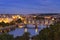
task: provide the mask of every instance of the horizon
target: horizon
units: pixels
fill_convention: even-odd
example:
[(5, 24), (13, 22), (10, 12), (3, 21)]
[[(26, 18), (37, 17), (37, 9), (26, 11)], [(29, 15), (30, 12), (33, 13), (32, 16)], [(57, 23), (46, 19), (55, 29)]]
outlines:
[(28, 14), (60, 14), (60, 13), (0, 13), (1, 14), (25, 14), (23, 15)]

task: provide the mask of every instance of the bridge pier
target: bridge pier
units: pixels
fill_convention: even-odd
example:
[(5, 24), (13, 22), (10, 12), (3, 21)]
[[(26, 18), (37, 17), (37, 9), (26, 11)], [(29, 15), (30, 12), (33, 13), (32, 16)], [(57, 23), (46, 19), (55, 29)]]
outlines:
[(27, 24), (25, 24), (24, 31), (25, 32), (27, 32)]
[(38, 27), (36, 22), (35, 25), (35, 32), (38, 32)]

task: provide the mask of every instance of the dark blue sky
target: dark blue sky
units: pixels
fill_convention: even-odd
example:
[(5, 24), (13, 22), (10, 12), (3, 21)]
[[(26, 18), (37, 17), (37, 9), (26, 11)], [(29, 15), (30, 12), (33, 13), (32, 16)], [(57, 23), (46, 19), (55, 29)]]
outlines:
[(60, 0), (0, 0), (0, 13), (18, 13), (23, 14), (26, 13), (24, 14), (33, 13), (60, 13)]

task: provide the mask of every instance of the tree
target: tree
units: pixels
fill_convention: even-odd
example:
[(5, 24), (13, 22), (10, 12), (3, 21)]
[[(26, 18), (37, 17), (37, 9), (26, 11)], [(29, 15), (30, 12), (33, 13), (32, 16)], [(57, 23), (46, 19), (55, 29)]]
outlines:
[(14, 40), (13, 36), (5, 33), (1, 34), (0, 35), (0, 40)]
[(0, 22), (0, 26), (5, 27), (5, 26), (9, 26), (9, 23)]
[(40, 31), (38, 37), (37, 35), (32, 37), (33, 39), (31, 40), (60, 40), (60, 22), (55, 23), (54, 25), (50, 25), (50, 27), (49, 28), (45, 28)]
[(27, 32), (26, 32), (21, 36), (19, 36), (14, 39), (19, 40), (29, 40), (30, 39), (29, 35), (31, 35)]
[(21, 19), (17, 19), (16, 21), (17, 23), (21, 23), (23, 21)]
[(15, 23), (15, 21), (12, 21), (8, 24), (10, 25), (14, 25)]
[(39, 35), (37, 35), (30, 38), (33, 40), (40, 40)]

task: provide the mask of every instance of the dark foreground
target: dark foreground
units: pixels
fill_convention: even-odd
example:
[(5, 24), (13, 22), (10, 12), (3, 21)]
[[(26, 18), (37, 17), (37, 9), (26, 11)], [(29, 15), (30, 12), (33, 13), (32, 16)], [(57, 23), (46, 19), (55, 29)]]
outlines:
[(0, 34), (0, 40), (60, 40), (60, 22), (55, 23), (54, 25), (50, 25), (49, 29), (48, 27), (46, 28), (45, 28), (38, 33), (40, 34), (30, 37), (30, 33), (28, 32), (25, 33), (21, 36), (15, 37), (14, 39), (13, 35), (10, 35), (6, 33)]

